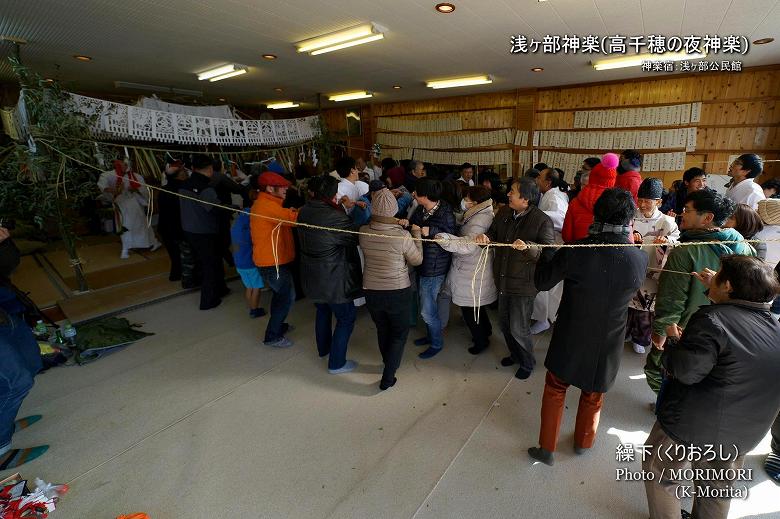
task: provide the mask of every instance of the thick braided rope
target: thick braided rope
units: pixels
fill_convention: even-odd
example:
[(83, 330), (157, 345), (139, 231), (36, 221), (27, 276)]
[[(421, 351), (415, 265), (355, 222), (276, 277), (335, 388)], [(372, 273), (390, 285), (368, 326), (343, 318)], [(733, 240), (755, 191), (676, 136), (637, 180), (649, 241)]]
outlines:
[[(172, 194), (178, 197), (236, 213), (245, 212), (251, 216), (276, 222), (282, 225), (294, 226), (327, 231), (374, 237), (385, 239), (396, 239), (405, 240), (411, 238), (407, 236), (396, 236), (322, 226), (277, 218), (259, 214), (203, 200), (199, 198), (167, 190), (161, 187), (147, 185), (148, 190), (155, 190)], [(628, 243), (588, 244), (546, 244), (528, 243), (528, 247), (547, 248), (603, 248), (626, 247), (636, 247), (640, 244)], [(754, 243), (771, 243), (780, 242), (780, 238), (775, 239), (761, 240), (752, 239), (715, 241), (704, 241), (680, 242), (673, 244), (674, 247), (687, 246), (695, 246), (719, 244)], [(452, 241), (458, 241), (472, 243), (479, 245), (475, 240), (467, 238), (444, 239), (426, 238), (411, 236), (412, 240), (423, 242), (438, 243)], [(45, 142), (42, 143), (50, 149), (73, 161), (101, 172), (105, 171), (97, 166), (86, 163), (68, 155)], [(490, 242), (490, 247), (513, 247), (512, 243)], [(662, 243), (642, 244), (642, 247), (652, 246), (661, 247), (670, 245)]]

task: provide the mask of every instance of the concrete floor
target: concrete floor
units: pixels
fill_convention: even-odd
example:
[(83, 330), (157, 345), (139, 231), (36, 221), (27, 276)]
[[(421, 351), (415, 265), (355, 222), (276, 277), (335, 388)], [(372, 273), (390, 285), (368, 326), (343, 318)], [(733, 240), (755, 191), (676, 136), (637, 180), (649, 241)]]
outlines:
[[(654, 419), (647, 405), (653, 398), (642, 377), (642, 358), (627, 350), (616, 385), (606, 398), (597, 443), (592, 452), (576, 458), (571, 447), (578, 391), (570, 391), (556, 466), (533, 465), (525, 450), (536, 443), (544, 372), (541, 368), (550, 334), (538, 337), (536, 355), (541, 367), (526, 381), (519, 381), (497, 363), (505, 353), (504, 341), (496, 334), (490, 350), (477, 357), (467, 354), (467, 330), (454, 310), (443, 353), (429, 361), (418, 360), (411, 336), (396, 387), (384, 393), (378, 390), (381, 367), (373, 325), (364, 307), (360, 311), (348, 356), (360, 362), (359, 370), (348, 375), (329, 376), (313, 342), (313, 305), (305, 300), (296, 304), (289, 320), (298, 328), (289, 335), (297, 344), (286, 351), (265, 347), (259, 342), (267, 319), (249, 320), (236, 282), (233, 293), (217, 310), (198, 312), (196, 294), (188, 294), (129, 313), (127, 317), (157, 334), (91, 365), (55, 369), (38, 377), (35, 388), (25, 402), (21, 414), (43, 413), (44, 420), (15, 436), (14, 445), (52, 444), (49, 453), (21, 468), (23, 475), (72, 485), (52, 518), (110, 518), (133, 512), (147, 512), (152, 519), (211, 518), (488, 518), (519, 517), (590, 518), (647, 518), (643, 483), (615, 481), (615, 469), (624, 465), (638, 471), (640, 462), (625, 464), (614, 460), (617, 443), (643, 443)], [(760, 464), (769, 447), (768, 438), (748, 458), (746, 466), (755, 470), (748, 501), (733, 502), (731, 517), (780, 517), (780, 488), (766, 479)]]

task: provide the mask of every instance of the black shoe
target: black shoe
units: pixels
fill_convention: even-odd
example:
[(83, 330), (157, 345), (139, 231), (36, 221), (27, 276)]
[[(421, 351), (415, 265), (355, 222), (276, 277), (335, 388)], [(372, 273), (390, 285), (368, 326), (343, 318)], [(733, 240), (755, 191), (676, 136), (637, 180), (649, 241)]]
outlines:
[(383, 379), (380, 383), (379, 387), (382, 391), (386, 390), (391, 387), (393, 387), (396, 383), (398, 378), (394, 377), (393, 378), (392, 382), (388, 382)]
[(553, 453), (542, 448), (538, 447), (533, 447), (528, 449), (528, 452), (531, 457), (537, 460), (550, 466), (554, 466), (554, 458)]
[(502, 358), (500, 362), (502, 366), (507, 367), (514, 365), (515, 363), (511, 356), (507, 356), (509, 357)]
[(414, 340), (414, 345), (417, 346), (423, 346), (432, 344), (432, 343), (431, 339), (427, 336)]
[(487, 349), (487, 346), (481, 347), (479, 347), (475, 345), (469, 348), (468, 347), (468, 352), (473, 355), (478, 355)]
[(255, 318), (262, 317), (266, 315), (266, 311), (263, 308), (259, 307), (258, 308), (252, 309), (249, 313), (251, 318)]
[(217, 307), (222, 303), (221, 299), (220, 299), (215, 302), (211, 303), (203, 304), (200, 306), (200, 310), (209, 310)]
[(521, 367), (515, 372), (515, 377), (521, 380), (524, 380), (529, 378), (532, 372), (532, 370), (528, 370), (527, 368)]
[(575, 444), (574, 446), (574, 450), (577, 455), (582, 455), (589, 451), (590, 449), (591, 448), (580, 447)]

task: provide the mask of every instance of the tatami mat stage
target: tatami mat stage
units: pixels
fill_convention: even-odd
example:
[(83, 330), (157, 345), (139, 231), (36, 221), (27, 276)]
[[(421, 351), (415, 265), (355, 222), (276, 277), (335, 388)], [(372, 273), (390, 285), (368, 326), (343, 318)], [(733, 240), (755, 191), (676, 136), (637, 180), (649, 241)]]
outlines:
[[(27, 252), (25, 248), (36, 251), (22, 257), (20, 268), (14, 273), (13, 280), (23, 291), (28, 292), (39, 307), (46, 308), (58, 305), (65, 317), (76, 323), (157, 301), (184, 292), (180, 282), (168, 282), (170, 262), (164, 247), (152, 252), (148, 250), (132, 250), (128, 259), (120, 259), (119, 254), (121, 246), (117, 235), (83, 236), (78, 245), (78, 253), (83, 265), (90, 291), (78, 293), (78, 285), (65, 250), (55, 244), (47, 246), (33, 242), (22, 247), (22, 252)], [(226, 272), (228, 276), (236, 274), (230, 267)]]
[[(655, 418), (647, 407), (653, 396), (642, 377), (642, 358), (627, 349), (616, 386), (607, 394), (598, 439), (592, 452), (576, 457), (571, 444), (578, 391), (571, 390), (555, 467), (531, 464), (525, 450), (537, 442), (544, 371), (540, 367), (527, 382), (514, 379), (511, 370), (497, 365), (504, 352), (503, 341), (495, 336), (488, 352), (475, 358), (466, 352), (467, 331), (454, 311), (442, 354), (429, 361), (418, 360), (410, 339), (396, 388), (379, 393), (380, 362), (373, 325), (364, 308), (360, 312), (348, 355), (361, 363), (356, 372), (332, 377), (317, 354), (313, 339), (313, 304), (300, 300), (291, 313), (293, 348), (279, 351), (259, 343), (267, 318), (249, 320), (236, 282), (233, 294), (215, 311), (198, 312), (196, 293), (187, 294), (125, 314), (156, 334), (98, 362), (86, 366), (58, 368), (39, 376), (20, 414), (42, 413), (45, 419), (14, 437), (16, 445), (52, 444), (49, 453), (23, 467), (23, 473), (73, 485), (55, 512), (58, 518), (101, 518), (142, 511), (155, 519), (206, 518), (469, 518), (554, 517), (563, 519), (646, 518), (647, 508), (642, 482), (615, 482), (616, 469), (625, 466), (638, 471), (639, 463), (618, 463), (615, 455), (618, 442), (642, 444)], [(768, 436), (745, 463), (754, 472), (748, 501), (733, 500), (731, 517), (780, 518), (778, 488), (766, 478), (760, 464), (769, 448)], [(550, 333), (538, 338), (536, 356), (542, 363)]]

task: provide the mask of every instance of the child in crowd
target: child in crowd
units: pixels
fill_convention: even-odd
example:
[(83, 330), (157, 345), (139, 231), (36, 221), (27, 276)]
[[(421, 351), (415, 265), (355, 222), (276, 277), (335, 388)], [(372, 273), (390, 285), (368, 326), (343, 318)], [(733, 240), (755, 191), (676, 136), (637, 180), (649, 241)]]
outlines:
[(638, 354), (644, 354), (651, 343), (652, 322), (654, 317), (655, 298), (658, 292), (658, 281), (661, 273), (654, 269), (662, 269), (668, 254), (668, 247), (660, 247), (654, 244), (674, 244), (679, 240), (680, 232), (674, 218), (664, 214), (659, 210), (663, 195), (663, 184), (659, 178), (646, 178), (641, 184), (638, 190), (638, 206), (634, 220), (634, 235), (635, 243), (642, 243), (646, 245), (643, 249), (649, 256), (647, 275), (641, 287), (637, 292), (629, 305), (628, 322), (626, 330), (627, 339), (632, 341), (634, 351)]
[(231, 238), (233, 246), (233, 255), (236, 269), (240, 276), (245, 287), (245, 296), (251, 318), (262, 317), (267, 313), (260, 305), (261, 289), (265, 287), (262, 278), (258, 269), (255, 265), (252, 258), (253, 249), (250, 231), (250, 218), (249, 209), (257, 197), (258, 189), (258, 175), (254, 175), (250, 178), (248, 200), (244, 201), (244, 211), (239, 213), (231, 229)]

